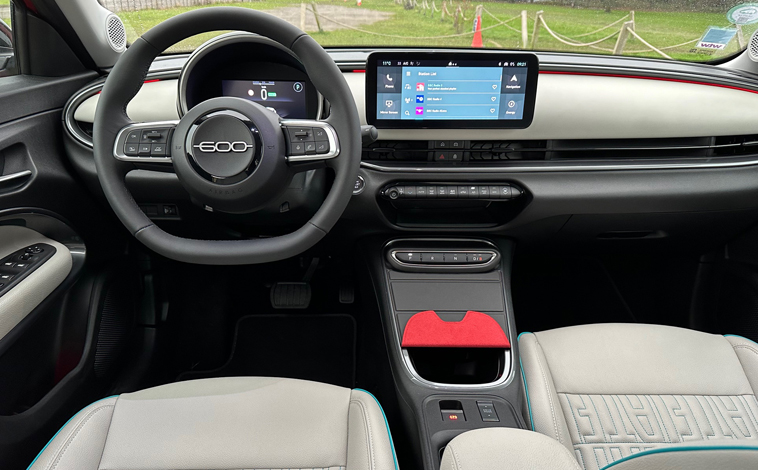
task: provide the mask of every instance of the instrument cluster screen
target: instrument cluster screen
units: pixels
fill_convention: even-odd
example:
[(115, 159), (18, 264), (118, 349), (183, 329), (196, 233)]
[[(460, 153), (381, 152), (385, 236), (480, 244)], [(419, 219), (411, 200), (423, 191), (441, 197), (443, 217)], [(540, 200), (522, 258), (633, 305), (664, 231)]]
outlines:
[(281, 118), (294, 119), (304, 119), (308, 117), (305, 84), (299, 81), (275, 81), (243, 80), (222, 80), (222, 96), (238, 97), (250, 100), (276, 111)]

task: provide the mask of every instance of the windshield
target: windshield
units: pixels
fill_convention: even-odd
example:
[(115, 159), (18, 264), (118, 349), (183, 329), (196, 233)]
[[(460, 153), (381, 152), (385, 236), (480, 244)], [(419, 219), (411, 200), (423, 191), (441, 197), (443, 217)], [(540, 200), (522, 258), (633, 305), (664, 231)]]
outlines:
[[(758, 25), (758, 3), (731, 3), (727, 0), (578, 0), (549, 1), (532, 0), (528, 3), (496, 1), (438, 0), (322, 0), (302, 2), (271, 0), (236, 2), (221, 0), (100, 0), (105, 7), (118, 14), (126, 25), (130, 42), (160, 22), (182, 12), (214, 4), (237, 6), (268, 12), (307, 31), (323, 46), (342, 47), (381, 47), (404, 46), (503, 49), (607, 54), (674, 59), (688, 61), (708, 61), (731, 55), (743, 50)], [(222, 31), (193, 37), (174, 46), (167, 52), (188, 52)]]

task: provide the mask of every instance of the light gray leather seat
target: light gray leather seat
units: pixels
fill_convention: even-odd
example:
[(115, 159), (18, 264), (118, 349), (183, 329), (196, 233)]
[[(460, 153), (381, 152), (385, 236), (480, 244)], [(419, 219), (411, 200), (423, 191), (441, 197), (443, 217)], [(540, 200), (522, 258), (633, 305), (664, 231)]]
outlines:
[(397, 470), (397, 465), (386, 419), (376, 399), (367, 392), (300, 380), (272, 378), (226, 378), (181, 382), (105, 399), (88, 406), (68, 422), (43, 450), (30, 467), (35, 470), (182, 470), (252, 469)]
[(626, 324), (599, 324), (573, 327), (520, 335), (519, 344), (527, 398), (525, 416), (533, 430), (554, 438), (572, 452), (579, 464), (587, 470), (611, 467), (618, 469), (672, 468), (705, 469), (758, 468), (758, 344), (741, 337), (712, 335), (685, 329), (654, 325)]

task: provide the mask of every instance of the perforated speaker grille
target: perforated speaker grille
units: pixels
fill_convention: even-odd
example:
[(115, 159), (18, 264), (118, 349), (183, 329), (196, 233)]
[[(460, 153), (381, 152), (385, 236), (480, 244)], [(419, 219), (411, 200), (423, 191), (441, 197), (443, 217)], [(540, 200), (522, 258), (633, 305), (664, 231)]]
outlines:
[(752, 36), (748, 45), (748, 54), (750, 59), (755, 62), (758, 62), (758, 30)]
[(109, 15), (106, 20), (106, 33), (109, 44), (114, 51), (118, 52), (122, 52), (125, 50), (127, 41), (125, 28), (120, 18), (115, 15)]

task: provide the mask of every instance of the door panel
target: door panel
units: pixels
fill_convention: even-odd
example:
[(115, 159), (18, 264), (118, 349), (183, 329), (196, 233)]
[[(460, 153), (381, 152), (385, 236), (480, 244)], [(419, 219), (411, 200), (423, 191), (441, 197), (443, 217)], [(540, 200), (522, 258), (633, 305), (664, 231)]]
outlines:
[[(127, 260), (130, 238), (105, 202), (87, 189), (70, 165), (63, 148), (62, 108), (71, 94), (95, 78), (96, 74), (89, 73), (56, 79), (22, 76), (0, 78), (0, 285), (6, 256), (33, 244), (46, 243), (56, 249), (53, 256), (7, 291), (0, 290), (0, 469), (24, 469), (63, 423), (82, 407), (108, 393), (113, 378), (95, 374), (95, 357), (98, 350), (98, 333), (105, 299), (112, 285), (120, 285), (136, 278)], [(128, 295), (139, 299), (139, 286), (130, 285)], [(116, 304), (129, 303), (122, 296)], [(125, 317), (130, 318), (130, 310), (126, 309)]]

